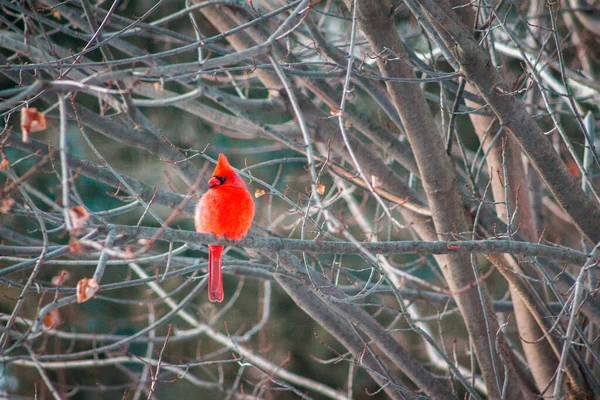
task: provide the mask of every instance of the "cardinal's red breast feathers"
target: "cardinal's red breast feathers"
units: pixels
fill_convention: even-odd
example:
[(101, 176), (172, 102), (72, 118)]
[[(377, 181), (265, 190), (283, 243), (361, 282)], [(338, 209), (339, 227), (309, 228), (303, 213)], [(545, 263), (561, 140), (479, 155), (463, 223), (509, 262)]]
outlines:
[[(209, 182), (210, 188), (199, 201), (195, 216), (195, 226), (197, 231), (203, 233), (211, 233), (218, 237), (224, 237), (230, 240), (238, 240), (244, 237), (252, 224), (255, 208), (253, 199), (245, 184), (232, 167), (224, 155), (220, 153), (216, 167)], [(209, 300), (220, 302), (224, 297), (221, 269), (221, 254), (223, 246), (209, 245)]]

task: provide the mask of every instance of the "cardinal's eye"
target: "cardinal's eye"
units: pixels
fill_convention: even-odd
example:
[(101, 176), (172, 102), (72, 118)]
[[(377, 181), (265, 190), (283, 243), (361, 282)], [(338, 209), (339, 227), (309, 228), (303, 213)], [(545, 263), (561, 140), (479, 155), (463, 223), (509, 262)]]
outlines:
[(220, 183), (221, 184), (223, 184), (227, 179), (227, 177), (216, 177)]

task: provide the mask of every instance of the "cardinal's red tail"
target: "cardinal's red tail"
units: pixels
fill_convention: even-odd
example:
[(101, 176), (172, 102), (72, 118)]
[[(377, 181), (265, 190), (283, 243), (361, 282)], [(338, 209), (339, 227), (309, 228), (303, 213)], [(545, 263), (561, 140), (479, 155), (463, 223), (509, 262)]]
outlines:
[(222, 302), (224, 298), (224, 294), (222, 278), (222, 268), (221, 259), (224, 246), (222, 245), (209, 245), (209, 258), (208, 281), (208, 297), (211, 302)]

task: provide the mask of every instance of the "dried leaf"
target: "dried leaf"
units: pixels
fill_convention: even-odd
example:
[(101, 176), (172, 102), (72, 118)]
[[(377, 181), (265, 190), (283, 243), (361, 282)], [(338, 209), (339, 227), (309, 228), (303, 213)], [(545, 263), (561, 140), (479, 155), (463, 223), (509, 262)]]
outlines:
[(84, 248), (80, 241), (78, 240), (72, 240), (69, 244), (69, 249), (71, 254), (83, 254), (84, 252)]
[(10, 209), (14, 203), (14, 200), (11, 198), (6, 197), (1, 200), (0, 201), (0, 213), (7, 214)]
[(52, 15), (58, 20), (61, 20), (61, 16), (59, 12), (58, 11), (54, 11)]
[(330, 115), (335, 116), (341, 116), (341, 109), (337, 108), (333, 108), (331, 109), (330, 110)]
[(47, 314), (45, 315), (43, 319), (43, 323), (46, 328), (51, 329), (55, 328), (61, 321), (59, 311), (55, 309), (56, 310), (52, 310)]
[(89, 218), (89, 214), (86, 209), (82, 206), (77, 206), (69, 209), (69, 216), (71, 223), (73, 233), (74, 232), (78, 232), (81, 228), (85, 226), (86, 223)]
[(99, 290), (100, 286), (95, 278), (84, 278), (78, 281), (76, 290), (77, 292), (77, 302), (80, 303), (87, 301), (93, 297), (95, 293)]
[(122, 256), (126, 259), (130, 259), (135, 257), (135, 248), (134, 250), (133, 246), (126, 246), (124, 252), (124, 256)]
[(2, 153), (2, 161), (0, 163), (0, 171), (4, 170), (9, 167), (9, 162), (7, 158)]
[(371, 177), (371, 184), (373, 188), (377, 188), (377, 187), (381, 186), (381, 182), (379, 178), (377, 176), (373, 175)]
[(321, 195), (323, 195), (325, 193), (325, 189), (326, 189), (325, 185), (321, 183), (318, 183), (317, 188), (317, 193)]
[(163, 82), (155, 82), (153, 85), (155, 93), (156, 92), (162, 92), (164, 91), (164, 87), (162, 83)]
[(25, 144), (29, 142), (29, 134), (32, 133), (42, 131), (47, 128), (46, 123), (45, 115), (37, 110), (36, 108), (32, 107), (28, 108), (24, 107), (21, 110), (21, 120), (22, 140)]
[(51, 283), (56, 286), (60, 286), (61, 285), (70, 278), (70, 273), (66, 270), (61, 270), (60, 272), (51, 279)]
[(254, 194), (255, 198), (258, 198), (266, 194), (266, 192), (264, 190), (260, 189), (256, 189)]
[(571, 160), (569, 160), (566, 165), (570, 173), (574, 178), (579, 179), (581, 176), (581, 171), (579, 168), (579, 167), (575, 161)]

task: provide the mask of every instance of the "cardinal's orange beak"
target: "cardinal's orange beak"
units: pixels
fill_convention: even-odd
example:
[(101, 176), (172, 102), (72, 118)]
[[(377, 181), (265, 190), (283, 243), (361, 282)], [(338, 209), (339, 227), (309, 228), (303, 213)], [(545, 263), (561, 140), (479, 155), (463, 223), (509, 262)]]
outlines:
[(222, 183), (221, 182), (217, 177), (211, 177), (213, 178), (209, 179), (208, 183), (211, 188), (218, 186)]

